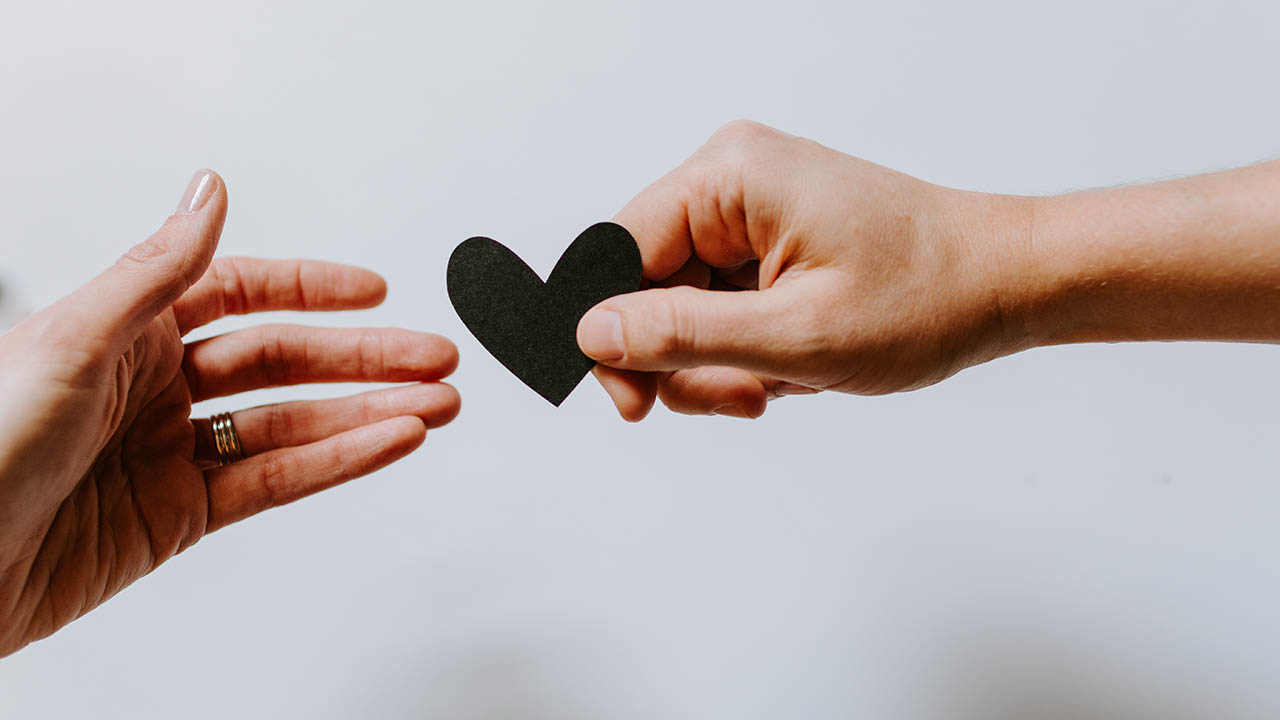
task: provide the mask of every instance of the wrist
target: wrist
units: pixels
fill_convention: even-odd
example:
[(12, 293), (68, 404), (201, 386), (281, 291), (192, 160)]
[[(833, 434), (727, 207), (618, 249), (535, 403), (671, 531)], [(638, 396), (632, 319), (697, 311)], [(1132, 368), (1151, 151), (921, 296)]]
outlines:
[(1165, 182), (1031, 199), (1024, 252), (1005, 285), (1019, 289), (1009, 294), (1029, 346), (1070, 343), (1173, 340), (1275, 341), (1280, 334), (1280, 246), (1274, 240), (1280, 233), (1280, 165), (1273, 163)]
[(1150, 318), (1135, 325), (1132, 321), (1142, 301), (1138, 294), (1150, 290), (1136, 277), (1135, 268), (1142, 266), (1140, 236), (1153, 230), (1142, 222), (1146, 211), (1139, 209), (1142, 198), (1126, 195), (1123, 189), (1041, 197), (1019, 196), (988, 196), (990, 221), (978, 238), (987, 283), (1002, 322), (1000, 356), (1036, 347), (1082, 342), (1135, 340), (1151, 329)]
[(1115, 191), (1096, 191), (1044, 197), (1000, 196), (1006, 218), (988, 261), (992, 270), (992, 286), (999, 299), (1006, 341), (1004, 355), (1036, 347), (1079, 342), (1131, 340), (1118, 313), (1132, 307), (1133, 296), (1126, 296), (1136, 290), (1128, 277), (1134, 265), (1131, 249), (1113, 239), (1130, 237), (1138, 229), (1130, 222), (1135, 198), (1128, 198)]
[(1116, 211), (1126, 205), (1125, 200), (1113, 196), (1114, 191), (1093, 191), (1028, 199), (1031, 209), (1023, 268), (1024, 299), (1022, 317), (1030, 347), (1082, 342), (1119, 340), (1123, 331), (1105, 310), (1114, 300), (1126, 265), (1121, 248), (1107, 241), (1123, 230), (1103, 226), (1120, 221)]
[(964, 262), (963, 276), (968, 280), (959, 296), (966, 298), (966, 313), (980, 320), (974, 326), (971, 365), (1031, 348), (1040, 342), (1037, 317), (1048, 296), (1053, 295), (1052, 284), (1039, 267), (1034, 250), (1034, 228), (1040, 198), (959, 191), (950, 191), (949, 198), (951, 225)]
[(1095, 252), (1099, 249), (1086, 242), (1072, 242), (1063, 231), (1062, 218), (1080, 210), (1067, 207), (1081, 202), (1083, 196), (1008, 196), (1012, 217), (1000, 258), (993, 265), (999, 268), (999, 281), (1007, 331), (1011, 339), (1011, 352), (1073, 341), (1087, 325), (1088, 312), (1081, 306), (1082, 289), (1094, 282), (1106, 283), (1103, 258)]

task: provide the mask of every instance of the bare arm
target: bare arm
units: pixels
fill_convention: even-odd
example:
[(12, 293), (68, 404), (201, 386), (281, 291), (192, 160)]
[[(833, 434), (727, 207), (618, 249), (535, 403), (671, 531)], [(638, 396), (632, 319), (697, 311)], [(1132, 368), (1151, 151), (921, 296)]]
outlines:
[(1041, 198), (985, 194), (940, 187), (757, 124), (737, 121), (722, 129), (686, 162), (636, 196), (616, 217), (636, 235), (652, 290), (611, 298), (585, 315), (577, 335), (583, 351), (600, 362), (595, 373), (627, 420), (642, 419), (658, 397), (675, 412), (758, 417), (773, 397), (829, 390), (869, 395), (914, 389), (940, 381), (966, 367), (1032, 347), (1075, 342), (1191, 339), (1280, 342), (1280, 161), (1169, 182)]
[(1165, 182), (1035, 200), (1028, 264), (1013, 266), (1009, 285), (1028, 335), (1039, 345), (1076, 342), (1148, 340), (1214, 340), (1260, 342), (1280, 342), (1280, 160), (1244, 168)]

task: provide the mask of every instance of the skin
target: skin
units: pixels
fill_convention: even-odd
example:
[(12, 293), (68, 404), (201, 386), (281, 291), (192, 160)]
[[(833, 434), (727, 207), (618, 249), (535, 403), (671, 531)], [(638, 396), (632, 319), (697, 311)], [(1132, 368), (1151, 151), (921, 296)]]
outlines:
[(771, 398), (826, 390), (860, 394), (881, 394), (925, 387), (970, 366), (1037, 346), (1079, 342), (1161, 340), (1280, 341), (1280, 162), (1157, 184), (1040, 198), (983, 194), (940, 187), (748, 121), (724, 126), (687, 161), (638, 195), (615, 218), (635, 235), (652, 289), (609, 299), (586, 314), (578, 326), (579, 346), (600, 363), (594, 371), (625, 420), (645, 418), (657, 398), (679, 413), (760, 417)]
[[(378, 469), (408, 454), (423, 442), (427, 429), (448, 423), (460, 409), (456, 390), (438, 381), (455, 369), (457, 350), (443, 337), (397, 329), (328, 329), (278, 325), (255, 327), (184, 344), (183, 335), (224, 315), (274, 310), (336, 310), (372, 307), (384, 299), (385, 282), (367, 270), (319, 262), (213, 258), (227, 208), (225, 185), (216, 174), (201, 172), (163, 227), (90, 283), (0, 337), (0, 615), (0, 655), (11, 653), (73, 621), (215, 529)], [(191, 403), (259, 388), (303, 383), (350, 382), (413, 383), (344, 398), (266, 406), (232, 414), (248, 458), (217, 468), (208, 419), (191, 418)]]
[[(600, 362), (594, 371), (626, 420), (641, 420), (659, 397), (676, 412), (758, 418), (771, 398), (826, 390), (872, 395), (924, 387), (972, 365), (1037, 346), (1074, 342), (1153, 340), (1280, 341), (1280, 162), (1159, 184), (1043, 198), (990, 195), (942, 188), (751, 122), (726, 125), (685, 163), (638, 195), (615, 219), (635, 234), (652, 289), (607, 300), (582, 318), (577, 335), (582, 350)], [(0, 654), (8, 654), (70, 622), (215, 529), (380, 468), (419, 447), (427, 428), (447, 424), (459, 411), (457, 392), (439, 381), (457, 365), (456, 349), (443, 337), (395, 329), (347, 330), (268, 325), (184, 344), (185, 334), (224, 315), (273, 310), (342, 310), (375, 306), (386, 293), (382, 279), (366, 270), (316, 262), (213, 258), (227, 206), (225, 186), (215, 174), (200, 174), (159, 232), (84, 287), (0, 337)], [(413, 383), (345, 398), (256, 407), (233, 414), (248, 459), (217, 468), (208, 420), (191, 417), (191, 403), (274, 385), (354, 381)]]

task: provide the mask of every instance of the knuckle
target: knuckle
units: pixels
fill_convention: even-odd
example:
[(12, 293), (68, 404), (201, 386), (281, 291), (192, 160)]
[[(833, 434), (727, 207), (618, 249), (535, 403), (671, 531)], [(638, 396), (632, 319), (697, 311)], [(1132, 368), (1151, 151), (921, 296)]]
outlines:
[(711, 214), (723, 217), (740, 213), (747, 186), (770, 179), (769, 165), (772, 157), (782, 151), (776, 141), (783, 135), (776, 130), (752, 121), (738, 120), (727, 124), (717, 131), (704, 148), (705, 156), (698, 166), (701, 170), (691, 189)]
[[(285, 329), (277, 326), (263, 326), (258, 329), (259, 364), (268, 386), (280, 386), (289, 384), (295, 373), (294, 363), (290, 361), (290, 347), (294, 342)], [(304, 366), (306, 357), (305, 338), (301, 338), (303, 345), (301, 352), (296, 353), (301, 359)]]
[(672, 303), (664, 302), (659, 307), (656, 317), (660, 318), (660, 322), (656, 324), (656, 329), (650, 338), (648, 353), (655, 359), (671, 359), (676, 353), (680, 345), (676, 325), (676, 318), (677, 312)]
[(235, 259), (228, 258), (214, 262), (210, 269), (221, 289), (220, 298), (223, 305), (223, 315), (244, 314), (249, 311), (250, 304), (244, 279), (244, 272), (239, 262)]
[(667, 409), (678, 414), (691, 415), (703, 415), (710, 414), (710, 409), (706, 408), (704, 402), (690, 392), (680, 373), (676, 373), (666, 380), (659, 383), (658, 390), (658, 397)]
[(267, 420), (267, 436), (272, 447), (287, 447), (294, 444), (295, 434), (296, 429), (293, 414), (283, 406), (273, 406), (270, 411)]
[(395, 409), (390, 395), (386, 393), (371, 393), (364, 396), (360, 404), (359, 415), (361, 425), (367, 425), (392, 415)]
[(770, 133), (775, 132), (769, 127), (758, 122), (747, 119), (735, 119), (724, 124), (717, 129), (713, 135), (713, 139), (725, 142), (747, 142), (755, 140)]
[(360, 376), (365, 379), (379, 378), (384, 376), (387, 354), (382, 335), (374, 331), (363, 331), (356, 344), (356, 353)]
[(341, 286), (341, 278), (336, 269), (326, 264), (302, 260), (296, 262), (294, 269), (294, 291), (302, 310), (322, 309), (331, 304), (335, 289)]
[(651, 353), (656, 358), (671, 361), (679, 361), (696, 343), (696, 320), (686, 288), (672, 288), (662, 295), (662, 300), (656, 308), (655, 316), (658, 320), (652, 339)]
[(274, 455), (264, 455), (262, 459), (258, 476), (259, 488), (259, 494), (262, 499), (264, 507), (274, 507), (289, 502), (287, 487), (289, 472), (288, 464), (281, 457)]
[(359, 469), (367, 460), (370, 450), (362, 443), (357, 442), (352, 436), (346, 435), (334, 438), (330, 464), (333, 469), (333, 480), (340, 482), (356, 478), (360, 473)]
[(158, 233), (146, 240), (133, 246), (120, 258), (119, 263), (126, 265), (147, 264), (167, 253), (170, 248), (170, 243), (165, 233)]
[(757, 160), (768, 142), (778, 134), (775, 130), (759, 123), (747, 120), (735, 120), (721, 127), (713, 136), (709, 145), (716, 148), (718, 156), (722, 162), (739, 169), (748, 167)]
[(115, 264), (116, 268), (127, 273), (143, 272), (150, 283), (155, 283), (165, 287), (183, 284), (184, 276), (181, 263), (169, 260), (171, 242), (162, 232), (134, 246), (118, 259)]
[(205, 276), (217, 289), (215, 300), (217, 314), (223, 316), (233, 313), (233, 303), (229, 296), (232, 288), (228, 284), (227, 259), (218, 259), (211, 264)]

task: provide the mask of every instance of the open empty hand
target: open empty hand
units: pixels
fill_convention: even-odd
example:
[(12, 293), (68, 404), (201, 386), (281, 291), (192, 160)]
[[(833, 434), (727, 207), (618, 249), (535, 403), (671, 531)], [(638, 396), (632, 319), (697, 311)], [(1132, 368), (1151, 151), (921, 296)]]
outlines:
[[(327, 329), (285, 325), (261, 326), (184, 344), (185, 334), (225, 315), (274, 310), (336, 310), (372, 307), (384, 299), (385, 282), (370, 271), (327, 263), (213, 257), (227, 208), (226, 190), (218, 175), (203, 170), (194, 177), (177, 210), (156, 234), (88, 284), (0, 337), (0, 655), (10, 653), (74, 620), (215, 529), (383, 467), (420, 446), (428, 428), (448, 423), (460, 409), (457, 392), (438, 381), (455, 369), (455, 346), (439, 336), (396, 329)], [(353, 382), (414, 383), (338, 399), (287, 403), (243, 410), (232, 415), (246, 459), (219, 467), (209, 420), (191, 418), (191, 403), (260, 388), (304, 383)]]

